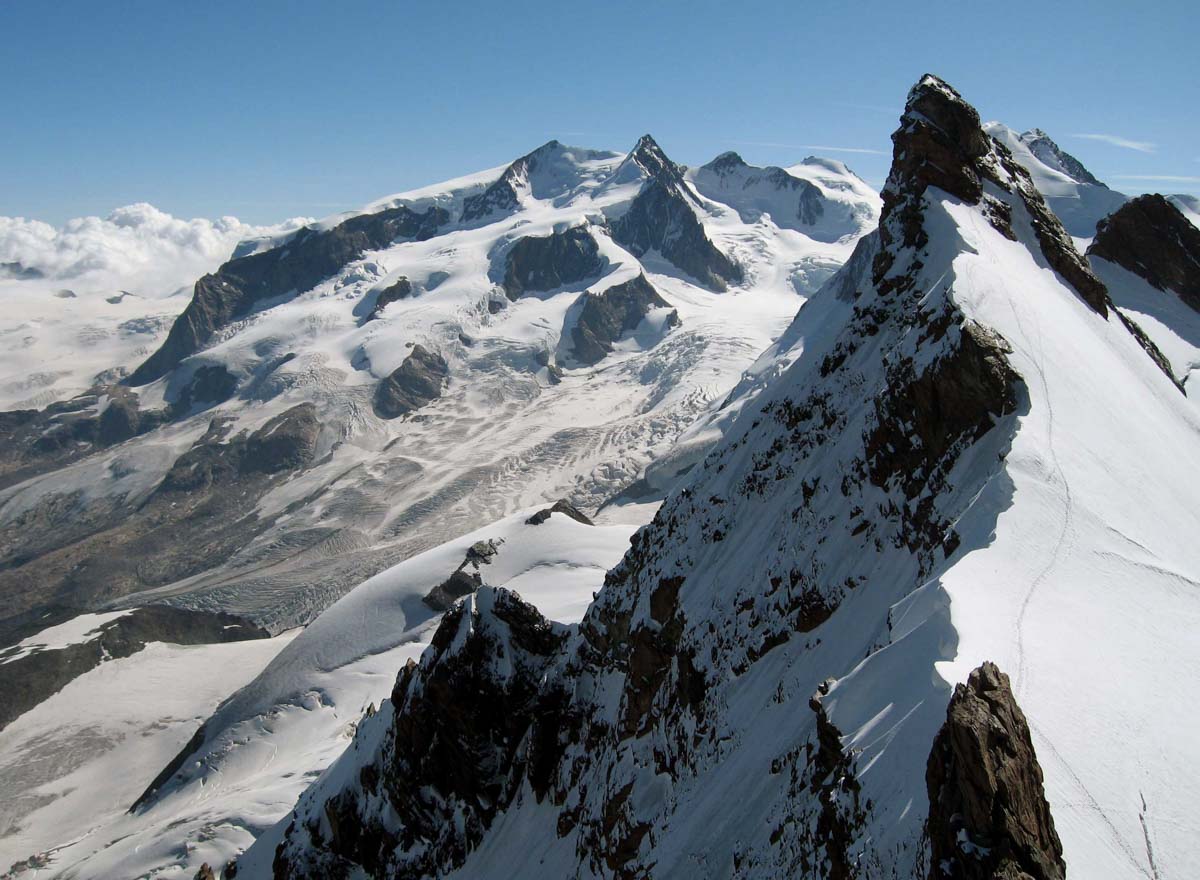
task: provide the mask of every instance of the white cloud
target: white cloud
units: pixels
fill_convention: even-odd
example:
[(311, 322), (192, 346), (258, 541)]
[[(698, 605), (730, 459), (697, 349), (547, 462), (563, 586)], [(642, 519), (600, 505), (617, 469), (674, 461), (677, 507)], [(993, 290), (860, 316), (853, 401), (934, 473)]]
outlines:
[(291, 229), (305, 221), (301, 217), (273, 227), (254, 227), (228, 216), (214, 220), (177, 218), (143, 202), (116, 209), (105, 218), (92, 216), (69, 220), (59, 229), (40, 221), (16, 217), (0, 217), (0, 262), (15, 262), (55, 279), (81, 278), (141, 293), (163, 293), (188, 284), (228, 259), (239, 239)]
[(1097, 141), (1118, 147), (1146, 153), (1154, 153), (1157, 145), (1151, 142), (1138, 141), (1115, 135), (1099, 133), (1076, 133), (1071, 137)]

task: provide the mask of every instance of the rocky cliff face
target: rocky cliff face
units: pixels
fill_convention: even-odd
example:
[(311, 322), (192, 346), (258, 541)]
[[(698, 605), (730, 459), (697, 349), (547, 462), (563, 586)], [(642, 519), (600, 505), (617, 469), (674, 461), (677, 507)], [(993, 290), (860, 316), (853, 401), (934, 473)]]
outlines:
[(1039, 880), (1061, 880), (1067, 875), (1062, 848), (1043, 790), (1043, 774), (1032, 744), (1029, 726), (1011, 691), (1009, 677), (987, 662), (971, 673), (967, 683), (957, 685), (948, 707), (946, 721), (935, 739), (926, 774), (930, 807), (928, 829), (931, 851), (929, 880), (1000, 880), (1004, 878)]
[(611, 224), (612, 238), (639, 257), (654, 250), (679, 269), (711, 289), (724, 290), (728, 284), (741, 282), (743, 274), (739, 266), (714, 246), (707, 236), (693, 208), (699, 199), (684, 178), (680, 167), (671, 162), (648, 134), (639, 140), (628, 160), (640, 166), (648, 176), (639, 193), (625, 213)]
[(399, 238), (422, 240), (434, 235), (450, 218), (444, 209), (435, 207), (419, 213), (403, 206), (351, 218), (329, 230), (301, 229), (285, 244), (265, 252), (235, 259), (224, 264), (217, 272), (197, 280), (191, 302), (175, 322), (164, 345), (131, 374), (126, 383), (136, 386), (147, 384), (164, 375), (190, 355), (201, 349), (218, 330), (275, 298), (307, 290), (368, 251), (384, 247)]
[(586, 226), (578, 226), (546, 236), (528, 236), (518, 239), (505, 256), (502, 286), (508, 299), (515, 301), (527, 292), (544, 292), (597, 277), (602, 273), (605, 264), (594, 238)]
[[(593, 366), (613, 350), (613, 346), (621, 337), (634, 331), (648, 314), (655, 309), (671, 308), (642, 274), (629, 281), (614, 285), (600, 292), (586, 292), (582, 299), (582, 305), (571, 331), (574, 358), (580, 363)], [(672, 311), (664, 322), (664, 327), (669, 328), (679, 323), (677, 313)]]
[(1088, 257), (1103, 259), (1116, 264), (1143, 278), (1158, 290), (1175, 292), (1192, 310), (1200, 311), (1200, 230), (1187, 220), (1175, 206), (1163, 196), (1154, 194), (1136, 197), (1098, 224), (1095, 238), (1087, 253)]
[(439, 397), (448, 374), (448, 365), (440, 354), (430, 351), (418, 344), (413, 346), (412, 350), (399, 367), (377, 385), (374, 403), (376, 414), (385, 419), (396, 418), (420, 408)]

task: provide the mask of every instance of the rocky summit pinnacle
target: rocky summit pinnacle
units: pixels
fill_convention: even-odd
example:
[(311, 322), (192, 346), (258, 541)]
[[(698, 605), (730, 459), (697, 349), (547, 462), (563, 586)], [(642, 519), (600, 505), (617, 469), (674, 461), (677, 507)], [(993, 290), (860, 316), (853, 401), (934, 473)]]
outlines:
[(1028, 878), (1032, 880), (1062, 880), (1066, 873), (1062, 847), (1044, 792), (1042, 771), (1033, 747), (1029, 726), (1013, 695), (1007, 675), (987, 661), (971, 673), (966, 684), (957, 684), (947, 710), (947, 718), (932, 747), (926, 774), (930, 811), (927, 829), (931, 848), (930, 880), (952, 877), (961, 880), (990, 880), (994, 878)]
[(631, 159), (644, 169), (649, 177), (677, 182), (682, 182), (682, 173), (681, 168), (669, 159), (661, 148), (650, 134), (644, 134), (638, 141), (630, 155)]

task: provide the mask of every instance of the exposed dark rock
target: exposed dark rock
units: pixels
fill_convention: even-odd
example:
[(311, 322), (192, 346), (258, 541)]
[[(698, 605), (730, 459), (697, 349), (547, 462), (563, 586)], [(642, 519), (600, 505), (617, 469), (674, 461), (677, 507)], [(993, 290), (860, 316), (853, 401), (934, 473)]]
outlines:
[(304, 403), (291, 408), (270, 420), (247, 439), (240, 465), (243, 472), (259, 472), (268, 474), (304, 468), (312, 461), (321, 427), (314, 404)]
[(508, 299), (515, 301), (528, 291), (548, 291), (598, 276), (605, 266), (596, 242), (586, 226), (579, 226), (543, 237), (526, 236), (515, 242), (506, 254), (504, 275), (502, 285)]
[(898, 363), (889, 379), (892, 392), (876, 400), (877, 427), (865, 440), (872, 482), (881, 487), (896, 479), (904, 486), (906, 497), (913, 498), (925, 488), (931, 475), (942, 471), (945, 457), (956, 447), (973, 443), (994, 427), (1000, 417), (1016, 411), (1019, 378), (1005, 357), (1012, 350), (1003, 340), (975, 323), (959, 326), (960, 342), (949, 355), (928, 366), (920, 375), (913, 375), (911, 364)]
[(1007, 148), (984, 133), (976, 110), (945, 82), (927, 73), (910, 92), (900, 126), (892, 137), (894, 146), (892, 171), (883, 192), (884, 213), (896, 216), (897, 224), (881, 224), (880, 231), (883, 248), (876, 259), (875, 274), (877, 282), (890, 270), (892, 258), (889, 246), (898, 241), (908, 247), (923, 248), (927, 239), (921, 224), (922, 198), (928, 186), (934, 186), (972, 205), (981, 203), (985, 179), (1020, 198), (1027, 209), (1044, 258), (1096, 312), (1107, 318), (1109, 301), (1107, 291), (1075, 249), (1072, 240), (1038, 192), (1027, 170), (1014, 160)]
[(372, 320), (379, 317), (388, 304), (407, 298), (412, 295), (413, 287), (407, 278), (402, 276), (392, 284), (378, 292), (370, 313), (366, 320)]
[(306, 291), (370, 250), (382, 248), (401, 238), (424, 240), (434, 235), (450, 218), (443, 208), (432, 207), (421, 214), (402, 206), (351, 218), (330, 230), (301, 229), (283, 245), (264, 252), (238, 258), (223, 264), (217, 272), (197, 280), (191, 302), (175, 322), (164, 344), (126, 380), (130, 385), (142, 385), (161, 377), (190, 355), (202, 348), (217, 330), (257, 310), (275, 298)]
[(199, 367), (194, 371), (176, 397), (170, 408), (172, 418), (181, 418), (191, 414), (194, 407), (199, 406), (208, 407), (221, 403), (231, 398), (236, 391), (238, 383), (236, 378), (223, 364), (207, 364)]
[(443, 612), (452, 607), (457, 600), (476, 591), (484, 584), (479, 572), (480, 566), (490, 564), (498, 553), (504, 539), (490, 539), (476, 542), (468, 548), (463, 561), (451, 576), (431, 590), (422, 600), (426, 605), (436, 611)]
[(436, 586), (421, 600), (433, 610), (441, 612), (449, 610), (458, 599), (473, 593), (483, 585), (482, 576), (477, 572), (468, 572), (460, 568), (453, 573), (447, 580)]
[[(642, 274), (629, 281), (610, 287), (599, 293), (585, 292), (582, 297), (582, 308), (571, 331), (574, 356), (582, 364), (595, 365), (613, 350), (613, 344), (624, 335), (633, 331), (652, 309), (671, 307)], [(678, 314), (673, 311), (665, 324), (669, 327), (678, 324)]]
[(700, 202), (684, 179), (680, 167), (669, 160), (649, 135), (644, 135), (639, 141), (628, 161), (634, 161), (646, 171), (649, 177), (625, 213), (611, 224), (612, 238), (639, 258), (649, 251), (656, 251), (678, 268), (712, 290), (724, 290), (729, 283), (739, 283), (743, 277), (741, 268), (715, 247), (708, 238), (693, 206)]
[(208, 644), (269, 637), (268, 633), (250, 622), (229, 614), (204, 612), (159, 605), (139, 608), (124, 616), (103, 624), (98, 629), (99, 635), (90, 640), (59, 649), (40, 649), (11, 660), (18, 651), (12, 647), (0, 651), (0, 692), (5, 695), (0, 703), (0, 729), (66, 686), (70, 681), (106, 660), (127, 657), (139, 652), (150, 642), (165, 642), (177, 644)]
[(110, 398), (99, 417), (96, 438), (99, 445), (108, 446), (129, 439), (138, 433), (139, 417), (136, 395), (122, 395)]
[(565, 500), (560, 500), (550, 507), (540, 510), (526, 520), (526, 524), (538, 525), (547, 521), (553, 513), (561, 513), (585, 525), (595, 525), (589, 518)]
[(492, 215), (507, 213), (519, 205), (519, 191), (530, 187), (530, 176), (535, 173), (541, 164), (565, 148), (556, 140), (551, 140), (535, 150), (511, 163), (500, 176), (483, 192), (465, 199), (460, 221), (468, 224), (487, 218)]
[[(374, 877), (413, 878), (442, 875), (462, 862), (514, 796), (527, 772), (536, 778), (540, 767), (554, 765), (557, 754), (558, 720), (545, 678), (567, 635), (567, 628), (550, 622), (514, 594), (502, 589), (484, 589), (472, 600), (447, 612), (419, 666), (411, 662), (400, 673), (391, 696), (396, 718), (379, 755), (377, 771), (363, 775), (361, 790), (346, 789), (325, 804), (319, 821), (290, 828), (275, 855), (274, 876), (293, 878), (348, 876), (357, 865)], [(321, 843), (300, 854), (295, 845), (301, 837)], [(381, 816), (371, 805), (386, 801), (388, 816)]]
[(440, 397), (448, 374), (448, 364), (440, 354), (429, 351), (417, 343), (400, 366), (380, 382), (375, 394), (374, 403), (375, 412), (381, 418), (392, 419), (416, 410)]
[(212, 868), (208, 865), (208, 863), (202, 863), (193, 880), (217, 880)]
[(100, 385), (77, 397), (54, 403), (42, 410), (22, 410), (0, 413), (0, 488), (67, 465), (97, 451), (151, 430), (166, 421), (163, 411), (140, 412), (136, 393), (120, 385)]
[(0, 619), (61, 602), (93, 608), (134, 591), (163, 585), (210, 569), (230, 558), (272, 524), (282, 512), (262, 516), (257, 500), (281, 480), (312, 463), (321, 427), (312, 404), (302, 404), (280, 414), (253, 433), (228, 438), (228, 420), (214, 418), (208, 431), (178, 458), (150, 496), (107, 495), (84, 505), (78, 492), (49, 493), (20, 516), (0, 525), (0, 592), (7, 598)]
[(1149, 194), (1132, 199), (1097, 225), (1096, 235), (1087, 253), (1089, 258), (1101, 258), (1116, 264), (1141, 277), (1157, 289), (1174, 291), (1191, 309), (1200, 311), (1200, 230), (1187, 220), (1177, 208), (1161, 195)]
[(926, 777), (930, 809), (927, 830), (932, 853), (929, 879), (982, 880), (1062, 880), (1066, 873), (1062, 847), (1044, 794), (1043, 775), (1032, 744), (1028, 724), (1011, 691), (1009, 680), (993, 663), (985, 663), (970, 674), (967, 684), (958, 684), (948, 706), (946, 722), (935, 739), (929, 758)]
[[(794, 218), (776, 217), (776, 222), (782, 226), (789, 226), (789, 220), (804, 226), (813, 226), (824, 216), (825, 201), (820, 189), (809, 181), (793, 176), (783, 169), (775, 166), (755, 168), (747, 164), (738, 153), (728, 150), (700, 169), (709, 172), (721, 179), (735, 175), (743, 187), (751, 187), (761, 180), (778, 191), (788, 191), (796, 195), (796, 208)], [(753, 223), (754, 217), (743, 214), (743, 220)], [(701, 187), (702, 192), (716, 196)]]

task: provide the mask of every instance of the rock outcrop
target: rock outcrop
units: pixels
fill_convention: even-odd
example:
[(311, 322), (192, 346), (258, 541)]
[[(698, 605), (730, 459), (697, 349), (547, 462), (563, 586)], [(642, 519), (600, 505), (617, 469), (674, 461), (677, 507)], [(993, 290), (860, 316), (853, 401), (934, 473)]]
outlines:
[(1052, 168), (1059, 170), (1076, 182), (1102, 187), (1107, 189), (1107, 185), (1095, 177), (1077, 158), (1063, 150), (1042, 130), (1035, 128), (1020, 135), (1021, 139), (1036, 157)]
[(549, 520), (553, 513), (560, 513), (582, 524), (589, 525), (594, 525), (591, 519), (565, 500), (559, 500), (552, 506), (538, 511), (527, 519), (526, 523), (530, 525), (539, 525)]
[(508, 299), (515, 301), (527, 292), (548, 291), (600, 276), (605, 264), (594, 237), (585, 226), (578, 226), (546, 236), (527, 236), (517, 240), (506, 254), (502, 286)]
[[(671, 307), (642, 274), (629, 281), (612, 286), (600, 292), (585, 292), (582, 297), (582, 306), (571, 329), (572, 348), (575, 359), (582, 364), (590, 366), (599, 362), (613, 350), (613, 344), (623, 336), (635, 330), (646, 316), (654, 309)], [(677, 312), (672, 311), (665, 321), (666, 328), (679, 324)]]
[(1200, 230), (1186, 219), (1173, 204), (1161, 195), (1149, 194), (1134, 198), (1098, 224), (1095, 238), (1087, 253), (1088, 258), (1100, 258), (1116, 264), (1141, 277), (1158, 290), (1175, 292), (1192, 310), (1200, 311)]
[(158, 379), (205, 345), (217, 331), (233, 321), (246, 316), (275, 299), (306, 291), (370, 250), (381, 248), (401, 238), (425, 240), (450, 220), (444, 208), (433, 207), (421, 213), (401, 205), (375, 213), (355, 216), (328, 230), (301, 229), (284, 244), (267, 251), (231, 260), (196, 282), (192, 300), (173, 325), (164, 344), (129, 376), (125, 383), (136, 387)]
[(409, 354), (398, 368), (381, 381), (375, 393), (374, 408), (377, 415), (385, 419), (393, 419), (416, 410), (439, 398), (448, 375), (448, 364), (440, 354), (428, 350), (419, 344), (415, 344)]
[(347, 789), (321, 806), (316, 820), (287, 828), (287, 844), (307, 838), (313, 858), (297, 860), (295, 848), (281, 844), (274, 859), (275, 877), (350, 876), (358, 866), (374, 877), (412, 878), (442, 875), (447, 866), (459, 865), (517, 793), (527, 773), (543, 791), (556, 760), (557, 717), (546, 679), (570, 630), (547, 620), (508, 590), (486, 588), (446, 613), (419, 665), (411, 662), (400, 672), (391, 696), (395, 722), (385, 733), (371, 772), (362, 774), (360, 789)]
[(407, 277), (400, 276), (395, 282), (375, 293), (375, 300), (366, 319), (368, 321), (378, 318), (389, 304), (410, 297), (413, 292), (413, 287)]
[(667, 158), (652, 137), (644, 135), (627, 160), (640, 166), (648, 177), (626, 212), (610, 224), (613, 239), (639, 257), (653, 250), (679, 269), (709, 288), (719, 291), (725, 290), (728, 284), (741, 282), (743, 275), (741, 268), (712, 244), (696, 214), (700, 200), (683, 177), (682, 169)]
[(1008, 678), (993, 663), (985, 663), (971, 673), (966, 684), (957, 684), (948, 707), (946, 721), (936, 737), (929, 758), (926, 777), (930, 809), (927, 829), (931, 850), (930, 880), (1063, 880), (1066, 874), (1063, 851), (1043, 789), (1043, 775), (1032, 744), (1028, 723), (1013, 695)]
[[(896, 174), (887, 231), (888, 260), (857, 259), (822, 296), (835, 300), (801, 311), (799, 331), (816, 340), (751, 404), (631, 543), (576, 629), (556, 638), (514, 635), (515, 605), (486, 586), (452, 610), (421, 665), (401, 674), (379, 750), (357, 755), (358, 779), (317, 786), (302, 799), (275, 855), (276, 877), (316, 877), (361, 869), (369, 877), (412, 877), (471, 871), (472, 853), (486, 846), (493, 859), (507, 844), (486, 835), (502, 811), (506, 828), (554, 824), (538, 845), (561, 874), (627, 879), (701, 871), (720, 876), (845, 878), (910, 872), (919, 859), (921, 820), (909, 821), (901, 849), (871, 849), (872, 799), (839, 716), (838, 691), (824, 687), (810, 705), (804, 701), (835, 663), (847, 673), (879, 648), (887, 620), (848, 621), (841, 607), (887, 609), (925, 583), (958, 547), (953, 525), (1001, 467), (1025, 393), (1002, 338), (966, 319), (948, 289), (921, 283), (912, 267), (923, 246), (904, 241), (927, 235), (920, 195), (928, 184)], [(599, 299), (587, 321), (598, 354), (659, 301), (643, 278), (630, 281), (633, 311)], [(463, 765), (421, 764), (431, 747), (412, 749), (413, 735), (434, 725), (439, 749), (451, 745)], [(461, 693), (505, 694), (504, 716), (463, 717)], [(518, 631), (544, 634), (549, 626), (529, 612)], [(720, 815), (722, 844), (710, 847), (711, 823), (695, 819)], [(943, 166), (935, 171), (950, 183), (967, 173)], [(744, 796), (744, 810), (729, 811), (727, 798)], [(659, 176), (678, 174), (660, 161)]]

